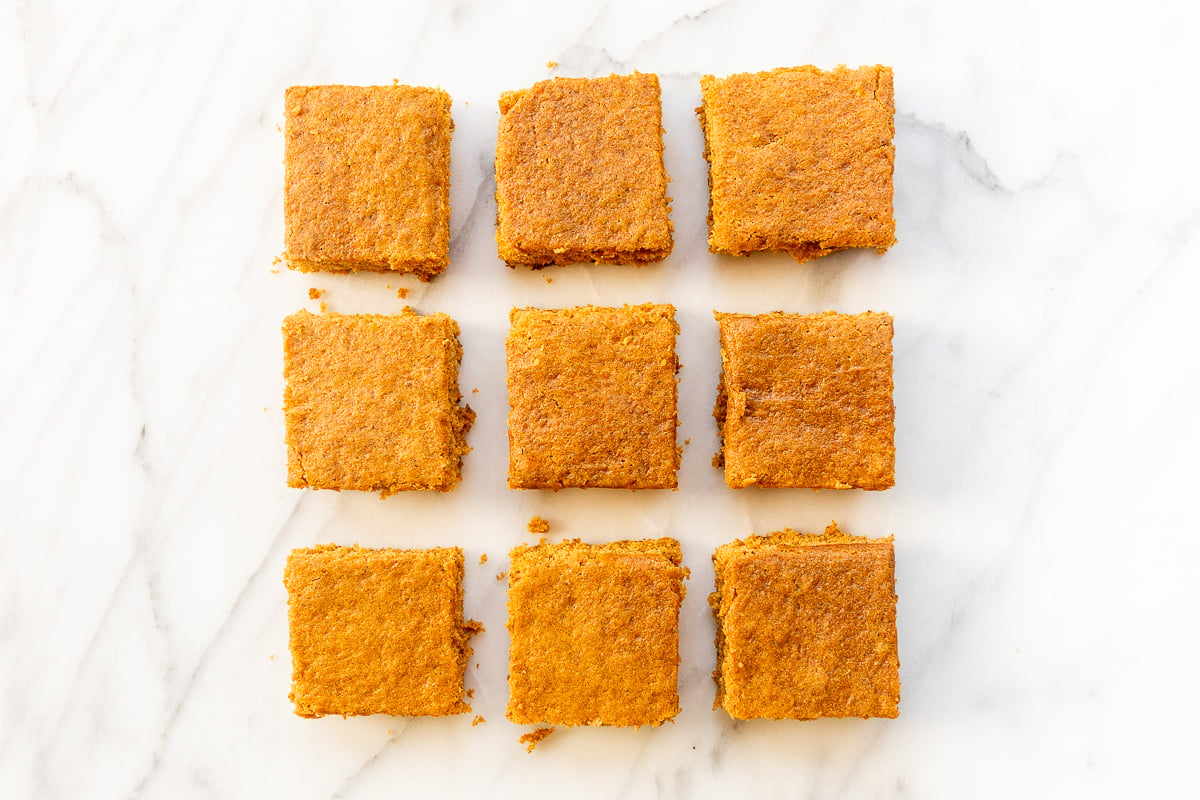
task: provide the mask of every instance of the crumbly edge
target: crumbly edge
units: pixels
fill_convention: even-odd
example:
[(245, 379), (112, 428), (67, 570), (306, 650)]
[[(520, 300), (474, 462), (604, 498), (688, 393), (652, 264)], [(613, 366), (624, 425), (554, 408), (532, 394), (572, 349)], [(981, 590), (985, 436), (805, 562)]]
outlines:
[(713, 214), (712, 185), (713, 187), (711, 150), (709, 144), (709, 130), (707, 112), (707, 87), (716, 80), (714, 76), (706, 75), (701, 78), (702, 100), (701, 105), (695, 109), (701, 128), (704, 142), (703, 157), (706, 163), (706, 173), (708, 189), (708, 210), (706, 219), (708, 227), (708, 239), (710, 252), (715, 252), (712, 236)]
[[(666, 537), (656, 539), (636, 540), (622, 540), (605, 544), (587, 544), (578, 539), (567, 540), (554, 544), (543, 541), (536, 545), (519, 545), (509, 551), (510, 563), (508, 578), (508, 619), (506, 627), (511, 637), (513, 629), (512, 591), (529, 567), (539, 562), (548, 563), (547, 553), (559, 553), (574, 554), (576, 558), (585, 558), (600, 552), (635, 554), (642, 554), (652, 559), (661, 558), (678, 571), (679, 580), (674, 583), (679, 592), (679, 604), (681, 609), (687, 589), (683, 582), (690, 577), (690, 570), (682, 566), (682, 550), (678, 540)], [(537, 724), (542, 721), (526, 719), (513, 719), (512, 699), (514, 691), (513, 676), (509, 671), (509, 706), (506, 710), (506, 718), (517, 724)], [(678, 701), (675, 712), (669, 717), (647, 724), (655, 728), (679, 714)], [(568, 724), (554, 723), (564, 727), (576, 727)]]
[(714, 592), (709, 595), (708, 600), (716, 625), (715, 645), (717, 653), (716, 668), (712, 674), (716, 687), (713, 709), (721, 709), (733, 716), (725, 706), (724, 666), (725, 662), (724, 598), (726, 573), (732, 561), (756, 555), (764, 551), (836, 544), (866, 544), (889, 543), (895, 539), (891, 536), (876, 538), (853, 535), (842, 532), (835, 521), (831, 521), (822, 534), (801, 533), (789, 528), (765, 535), (752, 535), (744, 539), (735, 540), (717, 548), (712, 557), (715, 579)]
[(500, 256), (509, 267), (525, 266), (536, 270), (546, 267), (589, 263), (601, 265), (633, 265), (640, 266), (664, 260), (672, 252), (672, 245), (657, 249), (617, 250), (568, 250), (561, 253), (548, 250), (536, 251), (522, 250), (504, 241), (498, 241)]
[(721, 367), (718, 377), (717, 393), (713, 411), (713, 416), (716, 421), (718, 432), (718, 449), (712, 460), (713, 467), (723, 469), (725, 465), (725, 429), (728, 407), (728, 396), (726, 387), (725, 372), (726, 352), (723, 341), (720, 348), (721, 362)]
[[(442, 563), (443, 569), (450, 573), (449, 577), (456, 585), (454, 645), (458, 653), (457, 666), (460, 679), (460, 695), (455, 704), (444, 710), (419, 716), (445, 716), (471, 712), (471, 707), (465, 703), (465, 676), (467, 662), (474, 651), (470, 644), (470, 637), (485, 630), (480, 622), (472, 619), (464, 620), (463, 611), (464, 577), (465, 572), (463, 550), (458, 547), (441, 547), (422, 550), (406, 550), (395, 548), (381, 548), (399, 553), (420, 553), (449, 556)], [(291, 650), (291, 632), (294, 621), (292, 617), (293, 596), (289, 582), (292, 572), (292, 559), (298, 554), (316, 554), (340, 551), (349, 551), (354, 554), (376, 552), (381, 549), (337, 545), (330, 543), (306, 548), (295, 548), (289, 555), (283, 582), (288, 591), (289, 623), (289, 650)], [(294, 712), (297, 716), (310, 719), (339, 714), (336, 710), (327, 712), (301, 705), (295, 698), (296, 686), (296, 663), (293, 655), (293, 670), (292, 687), (288, 698), (294, 702)], [(342, 716), (364, 716), (369, 714), (340, 714)]]
[[(706, 160), (709, 191), (709, 201), (707, 221), (709, 228), (709, 248), (711, 253), (736, 257), (748, 256), (753, 252), (780, 252), (787, 253), (798, 263), (802, 264), (833, 253), (848, 249), (871, 249), (842, 247), (824, 248), (818, 241), (802, 242), (794, 248), (765, 248), (750, 250), (721, 247), (713, 241), (712, 161), (709, 143), (709, 132), (706, 109), (708, 87), (723, 80), (711, 75), (705, 75), (701, 77), (702, 103), (695, 110), (699, 119), (704, 138), (704, 147), (703, 156)], [(892, 71), (890, 67), (886, 67), (876, 64), (874, 68), (876, 83), (875, 94), (878, 93), (881, 75), (886, 71), (890, 77)], [(897, 242), (894, 232), (894, 208), (893, 210), (893, 232), (891, 242), (887, 245), (874, 248), (881, 255)], [(818, 73), (825, 74), (824, 70), (811, 66), (799, 68)], [(889, 104), (893, 119), (893, 141), (894, 139), (894, 99)], [(758, 74), (768, 74), (781, 70), (777, 69)]]
[[(595, 312), (620, 310), (654, 318), (648, 321), (667, 320), (671, 322), (676, 338), (680, 332), (680, 327), (675, 317), (676, 308), (671, 304), (650, 304), (630, 305), (626, 304), (619, 309), (590, 305), (556, 309), (545, 309), (533, 307), (513, 307), (510, 312), (510, 329), (508, 340), (525, 333), (525, 318), (555, 316), (586, 317)], [(682, 447), (676, 442), (673, 466), (666, 480), (641, 482), (636, 485), (610, 486), (569, 486), (559, 483), (542, 483), (514, 479), (510, 468), (507, 485), (510, 489), (559, 491), (564, 488), (594, 488), (636, 491), (651, 489), (678, 489), (678, 472), (681, 465)], [(677, 431), (680, 424), (678, 417), (678, 379), (676, 379), (674, 406), (674, 420)], [(679, 360), (677, 347), (673, 346), (674, 372), (678, 373), (682, 366)], [(510, 417), (509, 426), (509, 447), (512, 448), (512, 430)]]
[[(458, 372), (462, 356), (462, 348), (459, 338), (460, 328), (454, 319), (438, 311), (426, 319), (442, 320), (447, 323), (448, 335), (446, 341), (450, 344), (452, 357), (448, 361), (445, 391), (448, 396), (449, 407), (450, 443), (445, 455), (447, 467), (446, 475), (441, 481), (424, 484), (411, 484), (375, 485), (355, 490), (380, 491), (382, 499), (402, 491), (427, 490), (446, 492), (453, 490), (461, 480), (463, 457), (472, 449), (466, 442), (466, 435), (477, 415), (469, 405), (461, 405), (462, 396), (458, 380)], [(282, 328), (284, 340), (284, 375), (289, 373), (292, 354), (287, 346), (288, 328), (294, 318), (301, 318), (305, 316), (370, 317), (389, 319), (394, 316), (419, 316), (408, 306), (398, 315), (365, 314), (361, 315), (342, 315), (334, 313), (316, 315), (303, 309), (285, 319)], [(290, 488), (312, 488), (304, 474), (302, 454), (289, 436), (287, 443), (289, 454), (289, 470), (287, 484)], [(285, 380), (284, 407), (285, 419), (291, 406), (290, 396), (291, 386)], [(291, 458), (293, 452), (300, 465), (298, 473), (292, 469)]]
[(449, 258), (432, 260), (408, 260), (385, 264), (366, 262), (318, 262), (301, 259), (285, 254), (285, 262), (290, 269), (304, 273), (323, 272), (377, 272), (384, 273), (391, 272), (413, 274), (423, 282), (428, 282), (445, 270), (449, 262)]
[[(476, 414), (470, 406), (461, 404), (462, 397), (458, 376), (463, 351), (459, 337), (460, 329), (456, 321), (440, 312), (433, 317), (444, 317), (449, 324), (450, 334), (447, 341), (451, 350), (447, 371), (446, 388), (450, 409), (450, 441), (446, 459), (448, 466), (448, 473), (443, 484), (428, 487), (443, 492), (453, 490), (461, 480), (463, 457), (472, 449), (466, 442), (466, 434), (474, 422)], [(389, 492), (385, 492), (382, 496), (386, 497)]]

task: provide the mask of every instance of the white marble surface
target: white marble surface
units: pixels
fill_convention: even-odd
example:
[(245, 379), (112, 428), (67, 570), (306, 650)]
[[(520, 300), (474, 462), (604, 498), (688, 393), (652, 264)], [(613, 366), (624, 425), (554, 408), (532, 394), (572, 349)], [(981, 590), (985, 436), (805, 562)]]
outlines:
[[(1197, 528), (1196, 297), (1200, 287), (1200, 165), (1192, 51), (1200, 20), (1194, 3), (897, 2), (604, 2), (352, 4), (116, 1), (104, 3), (5, 3), (0, 10), (0, 250), (6, 302), (0, 325), (5, 367), (0, 387), (0, 795), (6, 798), (508, 796), (738, 797), (1194, 796)], [(896, 68), (898, 244), (886, 255), (844, 253), (801, 267), (784, 257), (725, 259), (707, 253), (698, 76), (787, 65), (882, 62)], [(896, 535), (903, 696), (899, 720), (735, 723), (712, 709), (711, 551), (719, 542), (784, 526), (819, 529), (833, 517), (852, 533)], [(555, 537), (678, 536), (693, 574), (682, 615), (681, 715), (663, 729), (559, 731), (529, 756), (506, 720), (504, 583), (494, 579), (533, 513), (552, 520)], [(462, 486), (450, 495), (313, 493), (285, 489), (280, 324), (313, 285), (335, 311), (400, 310), (399, 286), (419, 311), (448, 311), (464, 326), (462, 384), (478, 414)], [(495, 257), (491, 168), (499, 93), (550, 76), (636, 70), (660, 73), (677, 247), (661, 266), (509, 271)], [(679, 307), (683, 460), (679, 492), (549, 494), (507, 491), (503, 341), (510, 306), (653, 301)], [(271, 264), (282, 247), (282, 92), (291, 83), (388, 83), (392, 80), (445, 87), (454, 97), (452, 268), (430, 285), (388, 276), (303, 276)], [(897, 488), (881, 493), (727, 489), (708, 462), (717, 442), (710, 411), (718, 368), (713, 310), (890, 310), (896, 317)], [(329, 541), (377, 546), (463, 545), (468, 555), (467, 613), (485, 622), (467, 678), (483, 726), (469, 719), (300, 719), (291, 714), (283, 565), (290, 548)]]

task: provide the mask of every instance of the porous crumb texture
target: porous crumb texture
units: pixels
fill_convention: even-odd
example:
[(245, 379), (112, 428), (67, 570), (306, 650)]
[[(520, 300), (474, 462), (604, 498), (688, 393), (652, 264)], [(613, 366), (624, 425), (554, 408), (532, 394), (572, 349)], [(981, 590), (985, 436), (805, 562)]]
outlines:
[(377, 491), (386, 496), (402, 490), (450, 490), (460, 481), (462, 456), (469, 450), (464, 437), (475, 415), (469, 407), (459, 406), (458, 367), (461, 357), (457, 323), (445, 314), (421, 316), (408, 312), (393, 316), (295, 313), (283, 324), (285, 391), (284, 399), (289, 487)]
[(452, 125), (450, 96), (442, 90), (405, 86), (332, 86), (291, 86), (285, 96), (285, 234), (288, 266), (303, 271), (330, 270), (410, 271), (425, 281), (442, 271), (449, 262), (449, 166)]
[(292, 700), (298, 716), (390, 714), (404, 716), (459, 714), (471, 711), (464, 701), (464, 671), (472, 652), (468, 637), (481, 629), (477, 622), (462, 619), (463, 552), (458, 547), (423, 550), (372, 549), (325, 545), (291, 551), (283, 578), (288, 594), (289, 642), (293, 664)]
[(776, 312), (762, 315), (715, 313), (720, 331), (722, 369), (714, 411), (723, 447), (713, 465), (724, 466), (726, 484), (734, 489), (748, 486), (882, 490), (893, 486), (895, 457), (892, 353), (893, 319), (887, 313), (795, 315)]
[(510, 646), (508, 719), (517, 724), (642, 726), (660, 724), (678, 714), (678, 617), (688, 570), (682, 567), (680, 545), (675, 539), (662, 539), (591, 545), (572, 540), (560, 543), (517, 547), (511, 551), (508, 601)]
[(519, 743), (525, 745), (528, 753), (532, 753), (542, 741), (548, 737), (554, 732), (554, 728), (538, 728), (519, 737)]
[(809, 66), (737, 74), (722, 78), (707, 75), (701, 78), (702, 104), (698, 111), (705, 137), (710, 187), (709, 248), (714, 253), (739, 256), (756, 251), (784, 251), (801, 263), (845, 248), (868, 247), (883, 252), (896, 241), (893, 210), (894, 128), (893, 73), (889, 67), (877, 66), (825, 71)]
[(677, 400), (675, 339), (678, 329), (671, 305), (643, 305), (620, 308), (585, 307), (551, 310), (531, 308), (513, 309), (507, 345), (507, 382), (509, 398), (509, 488), (556, 490), (565, 487), (642, 489), (676, 488), (681, 449), (676, 446)]
[(539, 82), (527, 90), (503, 93), (495, 165), (497, 213), (497, 240), (499, 256), (511, 266), (522, 265), (536, 267), (587, 262), (637, 264), (661, 260), (671, 252), (673, 242), (663, 152), (660, 88), (656, 74), (636, 74), (593, 79), (561, 78)]
[(716, 708), (722, 708), (734, 718), (810, 719), (820, 717), (897, 717), (900, 691), (892, 537), (873, 539), (843, 534), (833, 523), (823, 535), (803, 534), (790, 530), (735, 541), (718, 548), (713, 556), (716, 590), (709, 599), (717, 625)]

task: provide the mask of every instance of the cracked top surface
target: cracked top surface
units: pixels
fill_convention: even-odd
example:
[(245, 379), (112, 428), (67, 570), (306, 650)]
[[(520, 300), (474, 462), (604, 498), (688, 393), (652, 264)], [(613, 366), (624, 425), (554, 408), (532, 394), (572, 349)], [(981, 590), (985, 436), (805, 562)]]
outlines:
[(400, 490), (423, 489), (449, 490), (459, 482), (461, 457), (468, 449), (463, 438), (474, 413), (459, 406), (458, 367), (461, 356), (457, 323), (445, 314), (422, 316), (409, 312), (396, 316), (319, 314), (302, 311), (286, 318), (283, 326), (286, 388), (284, 399), (288, 453), (288, 486), (379, 491), (385, 496)]
[(763, 250), (786, 251), (800, 262), (848, 247), (888, 248), (896, 240), (893, 214), (894, 114), (892, 69), (880, 66), (824, 71), (808, 66), (701, 79), (703, 104), (699, 111), (705, 133), (711, 192), (709, 244), (711, 251), (735, 256)]

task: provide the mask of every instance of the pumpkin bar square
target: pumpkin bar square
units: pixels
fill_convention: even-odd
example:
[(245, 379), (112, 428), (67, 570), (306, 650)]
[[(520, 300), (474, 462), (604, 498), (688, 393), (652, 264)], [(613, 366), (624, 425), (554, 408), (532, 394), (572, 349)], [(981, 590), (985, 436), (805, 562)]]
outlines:
[(619, 308), (585, 307), (548, 310), (532, 308), (513, 309), (507, 345), (507, 379), (509, 398), (509, 488), (557, 490), (564, 487), (637, 489), (676, 488), (680, 454), (676, 444), (677, 402), (675, 338), (678, 330), (672, 305), (644, 305)]
[(637, 74), (590, 79), (562, 78), (539, 82), (528, 89), (503, 93), (499, 102), (501, 115), (495, 163), (498, 253), (507, 264), (535, 267), (574, 263), (639, 264), (663, 260), (673, 248), (663, 151), (660, 87), (656, 74)]
[(718, 548), (713, 557), (717, 586), (709, 601), (717, 622), (716, 708), (722, 708), (733, 718), (809, 719), (821, 717), (897, 717), (900, 691), (893, 544), (891, 538), (873, 539), (842, 534), (834, 523), (822, 535), (802, 534), (790, 530), (738, 540)]
[(449, 94), (437, 89), (406, 86), (290, 86), (285, 95), (285, 220), (286, 260), (291, 268), (303, 271), (336, 271), (361, 270), (415, 273), (421, 280), (429, 280), (449, 264), (449, 162), (452, 125)]
[(895, 457), (892, 358), (893, 319), (886, 313), (797, 315), (777, 312), (761, 315), (718, 313), (722, 366), (715, 412), (723, 448), (713, 463), (724, 466), (726, 484), (733, 489), (747, 486), (881, 490), (893, 486)]
[(450, 490), (461, 480), (461, 458), (469, 449), (464, 436), (475, 416), (471, 408), (459, 406), (458, 367), (461, 357), (457, 323), (445, 314), (418, 316), (407, 309), (400, 316), (313, 314), (303, 310), (285, 319), (283, 326), (285, 391), (284, 406), (288, 452), (288, 485), (296, 488), (377, 491), (385, 497), (402, 490)]
[(464, 670), (472, 651), (468, 637), (482, 629), (477, 622), (463, 619), (463, 553), (458, 547), (412, 550), (342, 547), (331, 544), (291, 551), (283, 579), (288, 592), (289, 642), (293, 665), (292, 699), (298, 716), (390, 714), (399, 716), (446, 715), (471, 711), (464, 701)]
[(808, 66), (701, 79), (702, 104), (698, 111), (705, 138), (710, 182), (709, 248), (713, 253), (740, 256), (756, 251), (784, 251), (800, 263), (846, 248), (874, 248), (882, 253), (896, 241), (893, 212), (894, 122), (893, 73), (889, 67), (879, 66), (824, 71)]
[(679, 541), (664, 538), (589, 546), (577, 540), (513, 548), (510, 554), (508, 603), (510, 646), (508, 719), (517, 724), (655, 726), (675, 716), (680, 710), (677, 687), (679, 658), (678, 621), (687, 570), (682, 567)]

